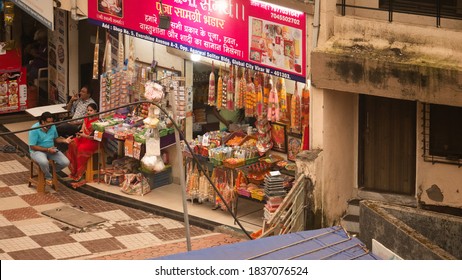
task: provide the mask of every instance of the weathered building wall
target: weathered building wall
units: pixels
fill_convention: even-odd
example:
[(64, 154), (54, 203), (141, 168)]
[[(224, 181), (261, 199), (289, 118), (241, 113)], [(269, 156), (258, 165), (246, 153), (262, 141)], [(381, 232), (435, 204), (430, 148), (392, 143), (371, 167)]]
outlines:
[(324, 207), (329, 210), (325, 214), (327, 221), (327, 226), (339, 223), (339, 219), (347, 209), (347, 201), (353, 196), (352, 193), (357, 186), (355, 180), (356, 176), (356, 165), (357, 145), (355, 141), (357, 118), (357, 95), (351, 94), (346, 94), (342, 92), (324, 90), (324, 112), (323, 116), (324, 122), (324, 143), (323, 147), (324, 155), (324, 165), (323, 182), (325, 195), (324, 196)]
[(323, 97), (323, 148), (322, 153), (317, 151), (307, 152), (298, 157), (298, 170), (311, 178), (314, 185), (313, 208), (312, 213), (316, 215), (315, 224), (324, 227), (338, 224), (340, 218), (346, 210), (347, 206), (347, 201), (351, 198), (356, 187), (356, 163), (357, 147), (354, 135), (356, 130), (355, 125), (357, 117), (357, 96), (334, 91), (325, 91)]
[(423, 139), (424, 135), (423, 130), (423, 111), (421, 103), (417, 111), (417, 149), (416, 153), (417, 157), (416, 174), (416, 193), (418, 202), (425, 205), (446, 206), (456, 208), (462, 208), (462, 171), (459, 166), (439, 163), (425, 162), (423, 155)]
[(297, 156), (296, 165), (297, 163), (297, 170), (299, 174), (303, 174), (311, 180), (313, 185), (312, 192), (308, 194), (308, 198), (309, 202), (307, 206), (307, 222), (306, 220), (307, 229), (315, 229), (322, 228), (325, 219), (323, 215), (323, 179), (322, 181), (323, 173), (323, 159), (324, 155), (322, 150), (318, 149), (313, 149), (300, 152)]
[(418, 100), (424, 102), (462, 106), (462, 53), (459, 47), (462, 43), (462, 32), (452, 30), (436, 29), (432, 32), (433, 27), (410, 26), (397, 23), (390, 24), (378, 21), (347, 17), (335, 16), (335, 35), (315, 50), (312, 54), (312, 79), (315, 87), (410, 100)]
[[(441, 104), (462, 106), (462, 72), (438, 68), (392, 62), (380, 60), (374, 60), (364, 55), (358, 56), (343, 54), (323, 53), (315, 52), (312, 54), (313, 62), (313, 68), (319, 69), (313, 72), (313, 84), (317, 87), (338, 90), (342, 89), (347, 92), (359, 93), (392, 98), (408, 100), (416, 100), (427, 103)], [(358, 50), (358, 52), (364, 52), (364, 50)]]
[[(365, 94), (405, 100), (420, 101), (417, 112), (416, 175), (416, 197), (421, 204), (462, 208), (462, 174), (457, 166), (423, 161), (422, 105), (420, 102), (462, 107), (462, 35), (462, 31), (426, 26), (409, 25), (395, 22), (380, 21), (354, 17), (333, 16), (333, 33), (328, 40), (320, 44), (312, 53), (312, 81), (318, 95), (323, 96), (323, 142), (321, 147), (325, 152), (324, 166), (327, 174), (335, 164), (341, 165), (342, 161), (335, 163), (330, 162), (338, 159), (328, 155), (336, 144), (342, 147), (350, 145), (357, 146), (357, 119), (341, 119), (340, 121), (353, 129), (347, 137), (341, 137), (337, 134), (329, 132), (331, 126), (326, 119), (331, 114), (337, 114), (336, 110), (329, 110), (328, 97), (332, 91), (344, 92), (337, 95), (335, 102), (341, 102), (357, 111), (357, 102), (350, 103), (337, 97), (344, 95), (358, 96), (356, 94)], [(338, 182), (342, 182), (337, 189), (352, 188), (351, 194), (355, 192), (357, 179), (344, 176), (339, 179), (330, 179), (326, 176), (325, 187)], [(354, 149), (352, 165), (357, 166), (357, 149)], [(335, 192), (329, 192), (326, 196), (336, 196)], [(334, 167), (332, 176), (339, 176)], [(357, 168), (352, 171), (356, 176)], [(332, 211), (337, 212), (335, 207)]]

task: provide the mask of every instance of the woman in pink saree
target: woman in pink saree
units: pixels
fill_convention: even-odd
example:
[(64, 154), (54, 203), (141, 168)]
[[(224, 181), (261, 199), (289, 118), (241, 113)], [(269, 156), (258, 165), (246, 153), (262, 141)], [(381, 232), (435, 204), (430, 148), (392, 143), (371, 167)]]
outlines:
[[(98, 142), (93, 139), (93, 132), (92, 123), (98, 120), (98, 116), (94, 116), (85, 118), (80, 131), (77, 135), (68, 146), (68, 150), (66, 155), (70, 162), (69, 168), (71, 172), (68, 176), (75, 181), (80, 181), (82, 177), (86, 170), (86, 165), (88, 160), (98, 148)], [(92, 103), (87, 106), (87, 115), (91, 115), (97, 113), (97, 104)]]

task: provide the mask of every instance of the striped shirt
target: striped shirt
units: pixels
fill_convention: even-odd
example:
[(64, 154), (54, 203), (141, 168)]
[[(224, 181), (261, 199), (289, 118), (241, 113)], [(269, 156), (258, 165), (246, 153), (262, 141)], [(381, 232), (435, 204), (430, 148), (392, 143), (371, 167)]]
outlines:
[(91, 97), (86, 100), (79, 99), (72, 104), (71, 112), (73, 115), (73, 119), (77, 118), (84, 117), (87, 111), (87, 108), (89, 104), (93, 103), (97, 104), (96, 103)]

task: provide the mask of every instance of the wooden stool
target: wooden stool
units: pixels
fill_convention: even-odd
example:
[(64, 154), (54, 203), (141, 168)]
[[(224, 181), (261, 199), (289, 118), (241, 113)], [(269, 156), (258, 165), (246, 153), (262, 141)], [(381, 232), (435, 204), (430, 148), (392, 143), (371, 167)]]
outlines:
[[(45, 193), (46, 182), (45, 177), (45, 176), (38, 163), (31, 159), (30, 168), (29, 188), (31, 185), (35, 185), (37, 189), (37, 192)], [(55, 163), (54, 161), (50, 159), (49, 162), (51, 168), (50, 170), (52, 174), (52, 187), (57, 191), (58, 186), (58, 182)], [(36, 165), (37, 169), (37, 175), (34, 175), (34, 165)]]
[[(94, 178), (95, 174), (97, 174), (101, 168), (100, 167), (100, 162), (102, 168), (105, 169), (106, 165), (106, 156), (104, 146), (102, 149), (101, 147), (101, 143), (99, 143), (98, 146), (98, 150), (88, 159), (86, 168), (85, 177), (86, 182), (94, 182)], [(97, 165), (95, 170), (94, 163), (94, 158), (95, 154), (97, 157)]]

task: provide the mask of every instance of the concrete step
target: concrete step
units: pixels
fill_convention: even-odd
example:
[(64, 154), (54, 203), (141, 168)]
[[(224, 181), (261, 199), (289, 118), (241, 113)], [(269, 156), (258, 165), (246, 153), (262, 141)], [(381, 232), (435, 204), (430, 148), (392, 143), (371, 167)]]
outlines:
[(359, 216), (359, 200), (351, 201), (348, 202), (348, 206), (346, 214), (348, 215), (352, 215)]
[(348, 214), (342, 218), (341, 222), (340, 222), (342, 226), (345, 230), (351, 234), (356, 234), (360, 233), (359, 221), (359, 217), (358, 215), (354, 215)]

